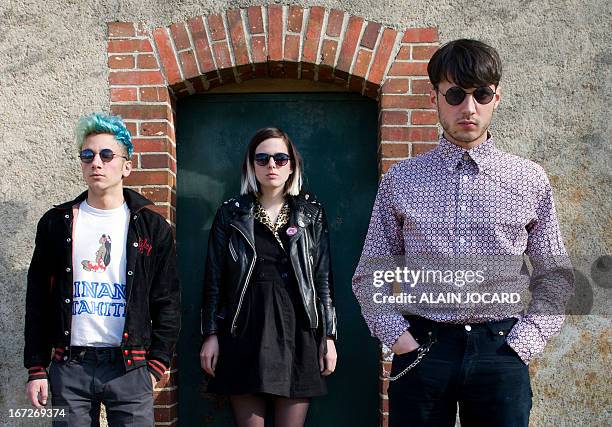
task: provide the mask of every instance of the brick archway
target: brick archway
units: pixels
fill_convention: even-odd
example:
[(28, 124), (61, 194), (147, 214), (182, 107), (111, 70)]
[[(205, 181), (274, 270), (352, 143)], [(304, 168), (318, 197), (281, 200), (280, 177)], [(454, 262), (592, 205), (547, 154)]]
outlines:
[[(258, 78), (303, 79), (343, 86), (348, 89), (379, 101), (379, 138), (380, 170), (383, 174), (391, 165), (399, 160), (422, 153), (434, 147), (437, 140), (437, 117), (428, 100), (429, 86), (426, 70), (427, 62), (438, 45), (437, 28), (411, 28), (401, 31), (334, 9), (330, 10), (318, 7), (268, 5), (229, 10), (224, 13), (197, 17), (165, 27), (148, 30), (143, 23), (121, 22), (108, 23), (108, 57), (111, 112), (124, 118), (134, 138), (135, 152), (133, 159), (135, 169), (125, 183), (156, 202), (156, 209), (174, 225), (176, 221), (176, 172), (175, 101), (179, 98), (208, 91), (219, 86)], [(177, 424), (177, 407), (176, 362), (156, 391), (156, 421), (165, 425)], [(385, 424), (387, 407), (385, 382), (381, 381), (381, 421)]]

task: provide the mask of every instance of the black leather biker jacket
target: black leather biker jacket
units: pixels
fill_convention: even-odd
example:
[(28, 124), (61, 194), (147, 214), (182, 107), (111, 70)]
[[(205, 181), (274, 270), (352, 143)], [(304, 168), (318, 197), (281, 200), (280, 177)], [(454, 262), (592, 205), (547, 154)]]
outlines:
[[(216, 213), (209, 238), (205, 272), (201, 330), (203, 336), (215, 334), (226, 328), (227, 333), (235, 334), (239, 326), (237, 321), (254, 266), (256, 258), (254, 235), (254, 196), (249, 194), (233, 198), (223, 203)], [(297, 281), (302, 301), (312, 328), (317, 329), (319, 333), (337, 339), (337, 334), (335, 309), (333, 305), (333, 293), (328, 225), (323, 208), (312, 194), (304, 193), (297, 196), (288, 196), (290, 210), (289, 225), (297, 228), (297, 233), (290, 238), (287, 250)]]

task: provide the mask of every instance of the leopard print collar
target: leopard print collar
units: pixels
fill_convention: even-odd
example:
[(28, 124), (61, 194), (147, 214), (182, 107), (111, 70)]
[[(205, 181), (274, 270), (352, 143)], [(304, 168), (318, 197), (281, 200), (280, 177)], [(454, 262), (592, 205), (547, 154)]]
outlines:
[(276, 240), (279, 244), (283, 250), (285, 249), (279, 234), (279, 230), (288, 223), (289, 217), (289, 206), (287, 202), (284, 203), (280, 211), (275, 224), (273, 224), (266, 211), (261, 204), (258, 199), (256, 199), (254, 209), (254, 218), (267, 227), (273, 234)]

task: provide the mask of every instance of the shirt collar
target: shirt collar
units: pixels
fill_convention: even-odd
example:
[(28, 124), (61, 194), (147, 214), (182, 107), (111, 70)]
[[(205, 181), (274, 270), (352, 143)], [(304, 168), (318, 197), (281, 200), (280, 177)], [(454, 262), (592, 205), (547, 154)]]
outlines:
[(440, 136), (437, 150), (443, 162), (446, 169), (450, 172), (454, 172), (458, 164), (461, 160), (469, 160), (470, 158), (475, 162), (479, 172), (486, 172), (494, 159), (494, 155), (496, 150), (491, 134), (488, 132), (486, 141), (474, 148), (467, 150), (456, 145), (447, 140), (443, 135)]

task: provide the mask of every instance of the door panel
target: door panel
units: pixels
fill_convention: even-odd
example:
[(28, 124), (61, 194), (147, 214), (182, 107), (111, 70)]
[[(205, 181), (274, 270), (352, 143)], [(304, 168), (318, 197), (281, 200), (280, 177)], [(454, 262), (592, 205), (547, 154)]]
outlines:
[(180, 101), (177, 106), (177, 235), (178, 257), (182, 288), (183, 324), (178, 348), (180, 383), (179, 419), (182, 426), (198, 425), (233, 426), (228, 400), (205, 394), (203, 376), (199, 365), (201, 292), (208, 235), (216, 210), (221, 203), (239, 192), (241, 164), (247, 144), (256, 130), (266, 126), (278, 126), (287, 132), (304, 157), (304, 189), (312, 191), (325, 207), (329, 221), (336, 304), (339, 324), (339, 362), (336, 372), (327, 380), (329, 395), (313, 400), (307, 422), (307, 426), (375, 426), (378, 422), (378, 344), (369, 334), (351, 290), (351, 278), (359, 258), (377, 187), (377, 102), (355, 94), (325, 93), (284, 93), (280, 94), (233, 94), (193, 96)]

